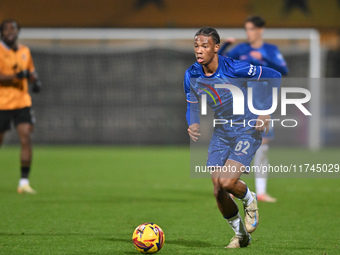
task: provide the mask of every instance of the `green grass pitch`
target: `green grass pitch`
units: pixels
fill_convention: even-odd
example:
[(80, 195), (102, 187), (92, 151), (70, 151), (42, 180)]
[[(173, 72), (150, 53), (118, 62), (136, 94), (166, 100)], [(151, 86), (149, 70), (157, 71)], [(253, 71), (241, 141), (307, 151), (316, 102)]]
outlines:
[[(15, 192), (19, 175), (19, 146), (4, 146), (0, 151), (0, 254), (119, 254), (138, 254), (131, 241), (133, 231), (139, 224), (150, 221), (159, 224), (165, 233), (165, 245), (158, 254), (293, 254), (340, 254), (340, 179), (269, 179), (268, 191), (279, 200), (276, 204), (260, 203), (260, 227), (252, 234), (252, 245), (244, 249), (230, 250), (223, 249), (234, 234), (218, 211), (212, 192), (212, 185), (209, 179), (190, 179), (189, 164), (190, 152), (188, 147), (42, 147), (36, 146), (34, 152), (34, 164), (31, 176), (31, 185), (38, 191), (38, 195), (20, 195)], [(270, 152), (270, 159), (272, 164), (295, 160), (301, 163), (339, 163), (340, 149), (327, 149), (314, 153), (301, 149), (273, 148)], [(253, 179), (246, 179), (248, 186), (253, 190), (254, 184)]]

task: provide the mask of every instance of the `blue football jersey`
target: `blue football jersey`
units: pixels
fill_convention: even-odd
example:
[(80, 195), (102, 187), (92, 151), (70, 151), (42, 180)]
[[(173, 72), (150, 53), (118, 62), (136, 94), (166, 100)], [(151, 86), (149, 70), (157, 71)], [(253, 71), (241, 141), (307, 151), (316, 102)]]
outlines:
[[(248, 82), (253, 81), (266, 81), (268, 85), (264, 88), (260, 86), (252, 89), (258, 90), (257, 97), (261, 98), (262, 106), (258, 110), (270, 109), (272, 102), (271, 90), (273, 86), (279, 88), (281, 80), (281, 74), (273, 69), (260, 66), (256, 66), (246, 62), (234, 60), (223, 56), (218, 56), (218, 67), (215, 73), (210, 76), (206, 76), (201, 65), (196, 62), (191, 67), (186, 70), (184, 80), (184, 88), (187, 100), (187, 119), (188, 125), (195, 123), (199, 123), (199, 100), (204, 93), (206, 96), (208, 106), (213, 110), (215, 119), (224, 119), (239, 123), (243, 121), (247, 122), (252, 119), (257, 119), (258, 116), (253, 114), (248, 108), (247, 99), (247, 92)], [(233, 94), (229, 89), (223, 88), (216, 88), (215, 84), (229, 84), (235, 86), (242, 91), (244, 100), (244, 114), (233, 114)], [(238, 124), (232, 126), (227, 124), (225, 125), (216, 125), (214, 131), (222, 134), (231, 133), (242, 133), (255, 128), (248, 125), (242, 125)]]
[[(279, 72), (283, 75), (286, 75), (288, 72), (287, 64), (279, 50), (274, 44), (265, 43), (259, 48), (252, 48), (249, 43), (241, 43), (235, 47), (225, 54), (227, 56), (236, 60), (240, 60), (248, 62), (254, 65), (259, 65), (269, 67)], [(261, 53), (263, 59), (259, 60), (253, 57), (249, 53), (253, 51), (257, 51)], [(224, 44), (218, 54), (223, 54), (223, 50), (225, 49)]]

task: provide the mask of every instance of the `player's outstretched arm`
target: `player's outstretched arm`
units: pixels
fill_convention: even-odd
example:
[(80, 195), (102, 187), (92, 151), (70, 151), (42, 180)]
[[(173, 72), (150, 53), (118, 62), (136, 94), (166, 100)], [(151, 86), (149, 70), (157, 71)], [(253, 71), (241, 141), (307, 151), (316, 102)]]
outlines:
[(234, 43), (235, 43), (235, 39), (233, 38), (229, 38), (225, 40), (225, 41), (220, 48), (218, 52), (218, 55), (224, 55), (225, 52), (228, 47)]
[(287, 75), (289, 71), (285, 60), (284, 59), (278, 48), (275, 46), (268, 56), (263, 56), (263, 59), (267, 62), (268, 66), (269, 67), (279, 72), (283, 75)]
[(287, 65), (285, 63), (283, 64), (273, 61), (270, 59), (268, 59), (264, 58), (264, 60), (268, 63), (268, 67), (269, 67), (279, 72), (283, 75), (287, 75), (289, 71)]

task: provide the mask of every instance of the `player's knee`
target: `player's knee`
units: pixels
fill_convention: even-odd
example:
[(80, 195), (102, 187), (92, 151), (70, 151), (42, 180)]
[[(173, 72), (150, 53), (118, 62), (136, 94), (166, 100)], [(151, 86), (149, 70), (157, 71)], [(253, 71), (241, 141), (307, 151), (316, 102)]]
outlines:
[(31, 132), (27, 131), (28, 132), (24, 131), (26, 132), (21, 132), (20, 135), (20, 141), (22, 145), (30, 145), (31, 143)]
[(214, 189), (214, 195), (217, 200), (219, 200), (219, 198), (223, 197), (225, 193), (224, 189), (220, 186), (215, 186)]
[(220, 179), (220, 184), (223, 189), (229, 193), (231, 193), (234, 189), (236, 185), (237, 179), (231, 178), (222, 178), (224, 179)]

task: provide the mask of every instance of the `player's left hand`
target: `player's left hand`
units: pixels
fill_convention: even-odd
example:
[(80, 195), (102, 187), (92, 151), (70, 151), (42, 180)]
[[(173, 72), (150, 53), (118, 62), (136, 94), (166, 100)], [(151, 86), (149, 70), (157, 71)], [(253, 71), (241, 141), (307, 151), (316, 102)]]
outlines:
[(262, 60), (263, 57), (262, 56), (261, 52), (257, 51), (251, 51), (250, 54), (250, 56), (254, 58), (254, 59), (261, 60)]
[(269, 126), (271, 117), (271, 115), (260, 115), (257, 120), (256, 122), (256, 126), (255, 129), (261, 132), (266, 131), (265, 134), (268, 134), (269, 130)]

